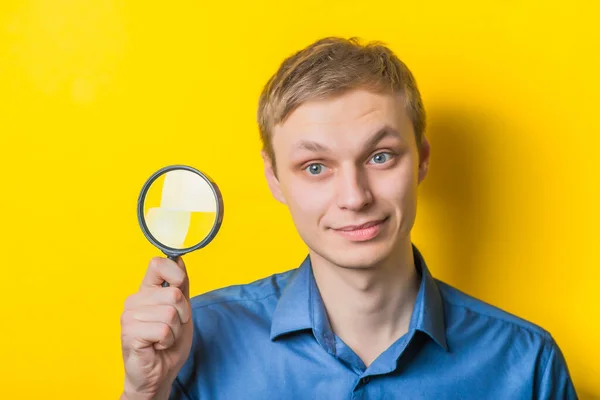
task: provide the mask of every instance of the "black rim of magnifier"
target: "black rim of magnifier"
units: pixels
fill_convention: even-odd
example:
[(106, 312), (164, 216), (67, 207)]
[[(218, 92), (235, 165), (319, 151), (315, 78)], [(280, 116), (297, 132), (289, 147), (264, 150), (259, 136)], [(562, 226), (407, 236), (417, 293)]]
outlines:
[[(218, 187), (214, 181), (207, 175), (192, 167), (185, 165), (170, 165), (162, 168), (153, 174), (146, 182), (142, 188), (138, 201), (137, 213), (140, 226), (147, 239), (169, 257), (175, 258), (182, 255), (205, 246), (215, 237), (219, 230), (223, 219), (223, 203), (222, 196)], [(187, 170), (197, 174), (205, 180), (209, 185), (217, 201), (216, 208), (216, 218), (212, 228), (208, 235), (199, 243), (191, 247), (180, 249), (176, 249), (162, 244), (151, 234), (145, 222), (144, 213), (144, 203), (146, 195), (153, 182), (166, 172), (179, 169)]]

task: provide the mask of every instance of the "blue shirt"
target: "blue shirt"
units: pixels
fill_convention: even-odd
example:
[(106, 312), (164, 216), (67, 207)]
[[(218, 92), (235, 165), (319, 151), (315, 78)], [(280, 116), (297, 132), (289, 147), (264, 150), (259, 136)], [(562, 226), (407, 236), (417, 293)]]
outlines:
[(367, 368), (358, 356), (332, 331), (313, 274), (309, 256), (295, 269), (248, 284), (227, 287), (192, 298), (194, 339), (190, 355), (175, 381), (170, 398), (179, 400), (236, 399), (492, 399), (553, 399), (568, 400), (577, 398), (565, 360), (553, 337), (542, 328), (474, 298), (432, 277), (419, 251), (413, 244), (415, 263), (421, 282), (407, 333), (388, 348)]

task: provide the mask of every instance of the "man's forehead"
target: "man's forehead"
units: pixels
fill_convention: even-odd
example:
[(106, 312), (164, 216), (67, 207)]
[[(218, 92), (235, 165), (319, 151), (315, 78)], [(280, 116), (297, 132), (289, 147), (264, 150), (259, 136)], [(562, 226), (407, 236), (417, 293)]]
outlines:
[(370, 134), (386, 125), (398, 131), (402, 131), (408, 119), (407, 113), (403, 97), (399, 95), (380, 94), (363, 91), (356, 91), (332, 98), (308, 101), (297, 108), (281, 123), (275, 126), (273, 130), (273, 142), (282, 141), (289, 144), (310, 137), (330, 136), (339, 133), (345, 135), (348, 131), (352, 131), (356, 134)]
[(285, 121), (274, 128), (272, 140), (274, 145), (278, 142), (287, 146), (297, 147), (299, 143), (309, 140), (314, 141), (339, 138), (359, 140), (361, 136), (369, 136), (375, 134), (386, 126), (389, 131), (395, 132), (400, 136), (413, 133), (404, 131), (412, 129), (402, 98), (398, 96), (375, 94), (367, 92), (356, 92), (331, 99), (312, 101), (303, 104), (291, 113)]
[(304, 127), (308, 125), (319, 125), (323, 124), (332, 125), (342, 125), (371, 117), (388, 118), (393, 118), (406, 111), (404, 106), (403, 95), (382, 94), (371, 92), (364, 90), (355, 90), (350, 92), (330, 98), (310, 100), (305, 102), (296, 108), (280, 126), (284, 128), (294, 126)]

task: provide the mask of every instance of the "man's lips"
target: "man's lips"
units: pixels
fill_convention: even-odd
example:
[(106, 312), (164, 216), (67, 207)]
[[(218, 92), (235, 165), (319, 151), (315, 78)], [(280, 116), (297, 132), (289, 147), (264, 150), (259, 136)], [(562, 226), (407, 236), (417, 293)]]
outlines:
[(369, 221), (361, 224), (359, 225), (350, 225), (339, 228), (334, 228), (334, 230), (347, 232), (352, 231), (364, 229), (377, 225), (383, 222), (387, 219), (387, 217), (382, 219)]
[(382, 219), (369, 221), (358, 225), (350, 225), (339, 228), (334, 230), (337, 234), (353, 242), (364, 242), (373, 239), (379, 235), (383, 228), (384, 224), (388, 219), (388, 217)]

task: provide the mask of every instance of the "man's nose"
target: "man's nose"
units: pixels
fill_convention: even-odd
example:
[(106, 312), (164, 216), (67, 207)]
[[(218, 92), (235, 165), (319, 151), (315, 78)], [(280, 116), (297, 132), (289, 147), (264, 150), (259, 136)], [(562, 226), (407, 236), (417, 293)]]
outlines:
[(339, 208), (357, 211), (362, 209), (372, 202), (373, 199), (369, 184), (368, 178), (365, 173), (356, 168), (343, 171), (343, 172), (337, 176), (337, 204)]

